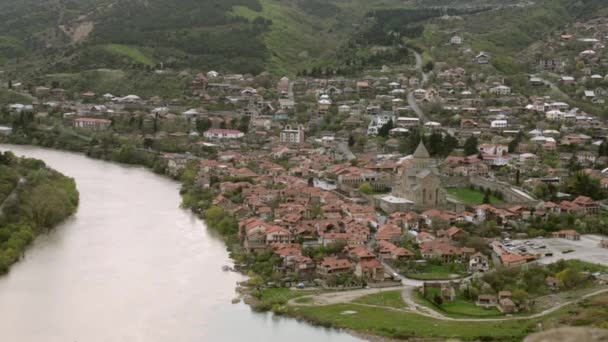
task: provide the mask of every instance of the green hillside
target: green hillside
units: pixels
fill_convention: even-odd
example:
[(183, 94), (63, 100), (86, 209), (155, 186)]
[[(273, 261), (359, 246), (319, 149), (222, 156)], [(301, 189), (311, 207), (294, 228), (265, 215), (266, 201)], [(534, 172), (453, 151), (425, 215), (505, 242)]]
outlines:
[[(404, 64), (412, 59), (401, 46), (407, 42), (429, 51), (438, 43), (436, 32), (432, 29), (463, 31), (471, 38), (474, 48), (511, 56), (552, 30), (579, 18), (601, 14), (608, 6), (603, 0), (539, 0), (534, 3), (520, 0), (0, 0), (0, 67), (23, 74), (77, 73), (97, 69), (148, 70), (162, 66), (178, 69), (192, 68), (256, 74), (266, 70), (278, 75), (292, 74), (316, 67), (343, 68), (357, 70), (369, 65)], [(463, 20), (441, 20), (446, 14)]]

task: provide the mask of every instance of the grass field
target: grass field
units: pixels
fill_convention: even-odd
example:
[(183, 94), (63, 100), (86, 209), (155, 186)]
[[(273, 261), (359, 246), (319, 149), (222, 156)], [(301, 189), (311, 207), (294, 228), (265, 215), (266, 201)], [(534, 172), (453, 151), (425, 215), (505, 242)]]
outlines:
[(419, 292), (415, 292), (415, 301), (420, 304), (441, 312), (450, 317), (473, 317), (477, 318), (490, 317), (496, 317), (502, 315), (497, 308), (485, 308), (477, 306), (472, 302), (468, 301), (458, 294), (454, 301), (444, 301), (441, 306), (431, 301), (435, 294), (440, 291), (437, 289), (430, 289), (428, 290), (427, 298), (423, 297)]
[(291, 307), (288, 313), (293, 316), (323, 326), (350, 329), (361, 332), (401, 339), (421, 337), (443, 339), (458, 339), (468, 341), (521, 341), (524, 337), (538, 329), (538, 323), (542, 323), (542, 329), (549, 329), (560, 326), (569, 325), (587, 325), (608, 328), (608, 294), (603, 294), (586, 300), (582, 303), (565, 307), (549, 315), (537, 319), (477, 322), (442, 321), (415, 314), (380, 308), (369, 307), (353, 304), (345, 304), (314, 307)]
[(373, 294), (367, 295), (359, 298), (353, 301), (353, 303), (365, 304), (370, 305), (383, 306), (401, 309), (407, 307), (401, 296), (401, 290), (395, 290), (397, 291), (384, 292)]
[(464, 340), (505, 341), (521, 341), (523, 336), (535, 329), (535, 323), (531, 321), (491, 322), (476, 322), (472, 323), (436, 320), (416, 314), (380, 308), (363, 306), (354, 304), (341, 304), (317, 307), (301, 307), (291, 308), (289, 313), (297, 317), (303, 318), (320, 325), (348, 329), (395, 338), (402, 339), (421, 337), (432, 338), (458, 338)]
[(139, 50), (139, 49), (132, 47), (124, 45), (116, 44), (109, 44), (104, 46), (104, 50), (109, 53), (129, 58), (135, 62), (138, 63), (151, 66), (155, 64), (153, 61)]
[(233, 6), (233, 14), (252, 20), (259, 16), (273, 21), (273, 23), (269, 31), (265, 33), (263, 38), (265, 43), (273, 53), (270, 58), (269, 67), (276, 74), (288, 74), (294, 70), (294, 64), (298, 68), (308, 68), (323, 61), (326, 54), (339, 43), (331, 29), (335, 18), (319, 18), (314, 16), (306, 15), (300, 10), (292, 6), (288, 6), (276, 0), (260, 0), (262, 11), (256, 12), (244, 6)]
[(449, 265), (443, 264), (445, 265), (426, 265), (424, 269), (420, 272), (409, 272), (405, 271), (406, 275), (410, 278), (421, 280), (444, 280), (448, 279), (457, 278), (456, 276), (461, 276), (466, 275), (466, 270), (463, 265), (458, 265), (459, 268), (453, 268)]
[[(484, 193), (474, 190), (467, 188), (447, 188), (448, 195), (452, 196), (457, 200), (465, 204), (470, 205), (478, 205), (483, 204)], [(504, 202), (494, 196), (490, 196), (490, 200), (491, 204), (500, 204)]]

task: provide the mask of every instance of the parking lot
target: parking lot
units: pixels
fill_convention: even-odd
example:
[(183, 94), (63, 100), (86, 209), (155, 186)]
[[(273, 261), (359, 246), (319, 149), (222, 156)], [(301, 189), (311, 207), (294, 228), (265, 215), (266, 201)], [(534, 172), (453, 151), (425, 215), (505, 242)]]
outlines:
[(601, 236), (595, 235), (582, 235), (579, 241), (575, 241), (559, 238), (532, 239), (526, 240), (515, 240), (508, 242), (511, 246), (509, 246), (509, 250), (514, 253), (526, 253), (543, 256), (538, 261), (544, 264), (552, 263), (560, 259), (578, 259), (584, 261), (608, 266), (608, 249), (600, 247)]

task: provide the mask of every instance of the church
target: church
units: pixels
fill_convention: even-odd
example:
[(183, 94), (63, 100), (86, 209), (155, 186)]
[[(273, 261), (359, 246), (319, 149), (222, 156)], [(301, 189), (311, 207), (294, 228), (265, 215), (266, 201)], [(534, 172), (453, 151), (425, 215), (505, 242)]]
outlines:
[(415, 208), (427, 208), (437, 206), (446, 205), (447, 191), (442, 187), (440, 178), (437, 169), (431, 165), (431, 160), (430, 155), (427, 150), (422, 141), (414, 152), (412, 162), (404, 171), (393, 190), (393, 196), (409, 200)]

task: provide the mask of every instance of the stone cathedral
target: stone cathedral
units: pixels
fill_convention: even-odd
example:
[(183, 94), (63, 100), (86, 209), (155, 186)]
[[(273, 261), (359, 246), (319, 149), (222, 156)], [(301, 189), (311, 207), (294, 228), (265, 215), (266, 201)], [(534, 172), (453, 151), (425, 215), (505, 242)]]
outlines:
[(446, 204), (446, 198), (447, 194), (446, 190), (442, 187), (440, 178), (437, 169), (431, 165), (431, 159), (427, 150), (422, 141), (413, 154), (413, 163), (406, 168), (393, 191), (393, 195), (397, 197), (404, 198), (414, 203), (414, 207), (425, 208), (442, 205)]

